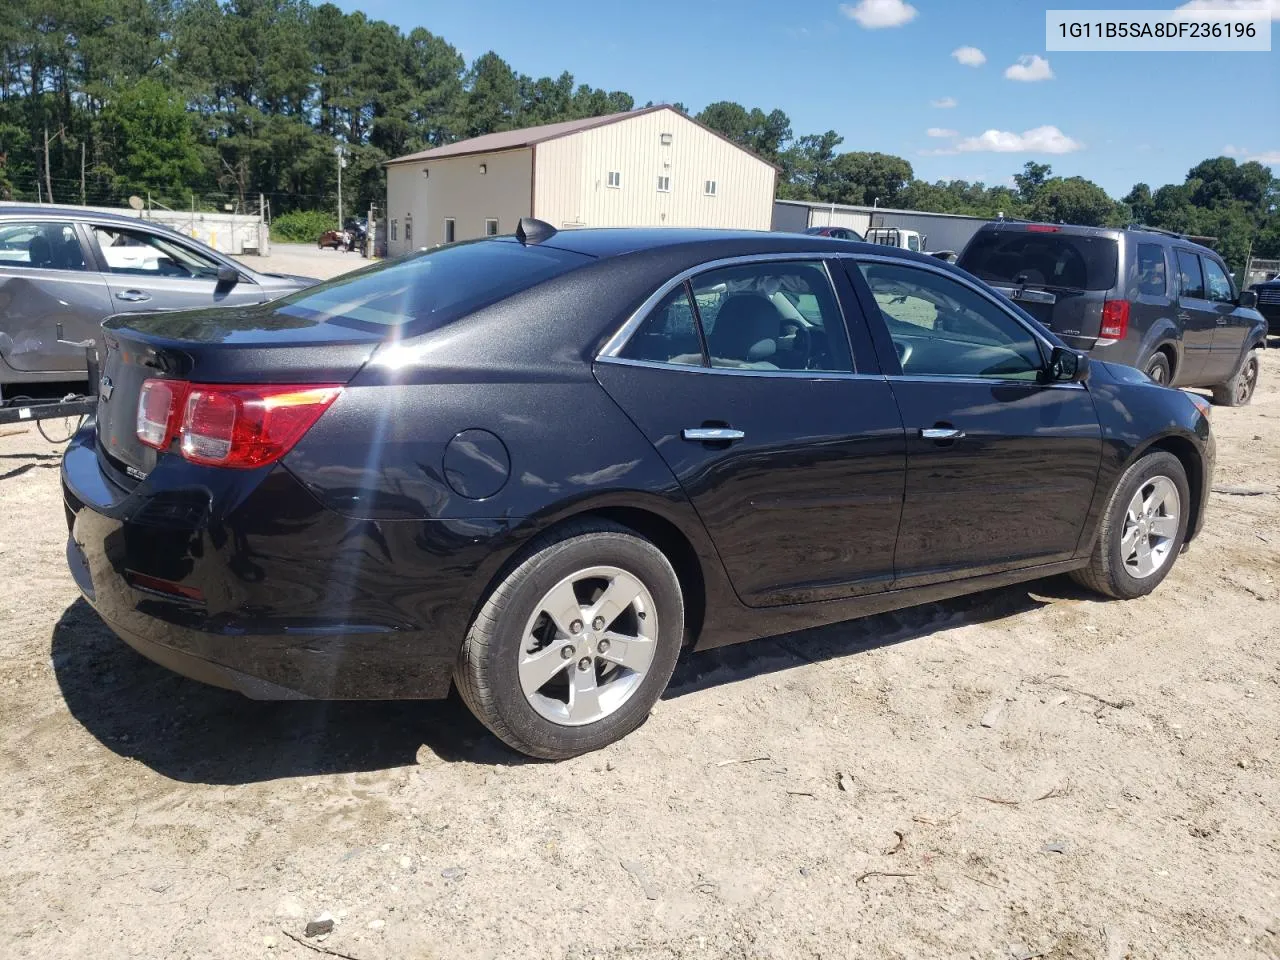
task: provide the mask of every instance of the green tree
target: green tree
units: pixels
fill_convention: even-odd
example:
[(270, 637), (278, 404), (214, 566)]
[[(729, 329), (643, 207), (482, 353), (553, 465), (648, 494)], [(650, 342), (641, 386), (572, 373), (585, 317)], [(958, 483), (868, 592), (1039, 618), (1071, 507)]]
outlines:
[(1048, 180), (1052, 173), (1051, 165), (1028, 161), (1024, 166), (1022, 173), (1015, 174), (1013, 178), (1015, 182), (1019, 198), (1025, 203), (1032, 203), (1041, 189)]
[(1029, 214), (1032, 219), (1058, 223), (1066, 223), (1094, 226), (1118, 223), (1123, 217), (1122, 210), (1106, 193), (1101, 187), (1086, 179), (1079, 177), (1065, 178), (1052, 178), (1040, 186), (1031, 205)]
[(96, 169), (110, 178), (118, 194), (157, 192), (169, 198), (185, 198), (193, 186), (199, 185), (205, 170), (185, 104), (162, 84), (154, 80), (144, 79), (115, 93), (103, 106), (98, 125), (105, 160)]

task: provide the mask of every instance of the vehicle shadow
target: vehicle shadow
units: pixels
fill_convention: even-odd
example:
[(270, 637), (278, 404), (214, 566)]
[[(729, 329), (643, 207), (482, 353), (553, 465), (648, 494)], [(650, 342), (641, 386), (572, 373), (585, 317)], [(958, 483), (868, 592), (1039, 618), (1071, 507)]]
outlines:
[[(443, 701), (262, 702), (183, 678), (141, 656), (117, 638), (82, 598), (67, 607), (53, 630), (50, 661), (70, 713), (108, 749), (141, 762), (163, 776), (182, 782), (231, 785), (302, 776), (376, 771), (415, 764), (422, 748), (445, 761), (512, 766), (532, 761), (513, 752), (482, 728), (455, 694)], [(1033, 596), (1072, 597), (1085, 595), (1063, 578), (982, 593), (901, 611), (683, 656), (663, 699), (670, 699), (811, 662), (820, 662), (910, 640), (937, 630), (994, 620), (1044, 604)]]

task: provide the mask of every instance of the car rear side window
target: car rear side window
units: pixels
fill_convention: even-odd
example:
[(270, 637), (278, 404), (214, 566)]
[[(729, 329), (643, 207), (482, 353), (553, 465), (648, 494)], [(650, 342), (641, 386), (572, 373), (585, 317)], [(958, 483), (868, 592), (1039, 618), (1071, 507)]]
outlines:
[(1139, 295), (1167, 297), (1167, 274), (1163, 248), (1157, 244), (1139, 243), (1137, 247), (1136, 265), (1137, 277), (1137, 287)]
[(1231, 281), (1221, 265), (1209, 257), (1201, 257), (1204, 274), (1207, 297), (1209, 301), (1221, 303), (1232, 303), (1235, 299)]
[(1189, 298), (1200, 299), (1205, 299), (1205, 292), (1200, 259), (1195, 253), (1178, 249), (1177, 254), (1180, 296)]
[(86, 269), (82, 248), (73, 225), (64, 223), (18, 222), (9, 221), (0, 223), (0, 267), (82, 271)]
[(992, 283), (1098, 291), (1113, 289), (1117, 279), (1118, 247), (1116, 240), (1108, 237), (1065, 234), (1047, 226), (1043, 231), (1023, 230), (980, 230), (965, 250), (958, 265), (982, 279)]
[(321, 322), (384, 326), (414, 325), (416, 333), (441, 327), (481, 308), (593, 261), (589, 256), (545, 246), (524, 245), (513, 239), (490, 239), (450, 244), (367, 268), (283, 298), (278, 312)]
[(621, 356), (628, 359), (682, 365), (703, 366), (706, 361), (688, 283), (684, 282), (670, 292), (657, 307), (653, 309), (622, 350)]

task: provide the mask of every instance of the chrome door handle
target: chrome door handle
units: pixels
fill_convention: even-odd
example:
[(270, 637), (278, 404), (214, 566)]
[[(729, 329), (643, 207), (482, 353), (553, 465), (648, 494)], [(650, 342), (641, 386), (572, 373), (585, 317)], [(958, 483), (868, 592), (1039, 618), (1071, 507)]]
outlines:
[(732, 441), (744, 439), (745, 433), (741, 430), (719, 427), (700, 427), (698, 428), (686, 428), (682, 430), (682, 436), (684, 440), (701, 442)]
[(930, 428), (920, 428), (920, 435), (923, 439), (934, 440), (952, 440), (964, 438), (966, 433), (962, 430), (957, 428), (950, 428), (932, 427)]
[(115, 298), (125, 301), (137, 302), (144, 301), (151, 299), (150, 295), (138, 290), (123, 290), (117, 293)]
[(1190, 314), (1185, 312), (1181, 312), (1177, 314), (1177, 319), (1184, 321), (1189, 321), (1191, 318)]
[(1216, 321), (1217, 325), (1227, 325), (1227, 318), (1223, 316), (1217, 316)]

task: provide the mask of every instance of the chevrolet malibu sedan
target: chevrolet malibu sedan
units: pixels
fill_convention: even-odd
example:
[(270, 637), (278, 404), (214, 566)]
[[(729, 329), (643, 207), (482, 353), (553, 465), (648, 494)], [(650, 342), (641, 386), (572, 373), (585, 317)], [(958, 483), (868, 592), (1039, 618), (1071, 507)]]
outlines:
[(441, 246), (258, 306), (113, 318), (106, 326), (103, 388), (96, 418), (70, 443), (62, 466), (71, 574), (103, 619), (133, 648), (175, 671), (258, 698), (440, 698), (454, 686), (485, 725), (516, 751), (559, 759), (599, 748), (638, 728), (666, 686), (682, 648), (703, 649), (1065, 572), (1111, 598), (1152, 592), (1202, 525), (1215, 454), (1206, 401), (1069, 350), (1025, 312), (968, 274), (928, 256), (824, 237), (682, 230), (556, 230), (526, 219), (515, 235)]

